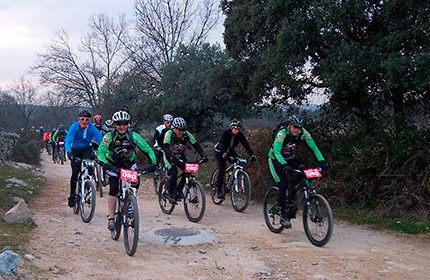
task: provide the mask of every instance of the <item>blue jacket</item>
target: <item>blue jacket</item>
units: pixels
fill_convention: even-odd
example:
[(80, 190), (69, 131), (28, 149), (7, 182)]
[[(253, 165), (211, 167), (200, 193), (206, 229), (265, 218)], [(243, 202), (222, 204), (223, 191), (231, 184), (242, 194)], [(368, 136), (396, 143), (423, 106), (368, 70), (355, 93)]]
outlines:
[(90, 122), (86, 129), (82, 129), (79, 124), (79, 120), (70, 126), (65, 140), (65, 147), (66, 153), (70, 153), (72, 149), (82, 150), (91, 146), (91, 140), (94, 139), (97, 144), (101, 144), (102, 136), (98, 129)]

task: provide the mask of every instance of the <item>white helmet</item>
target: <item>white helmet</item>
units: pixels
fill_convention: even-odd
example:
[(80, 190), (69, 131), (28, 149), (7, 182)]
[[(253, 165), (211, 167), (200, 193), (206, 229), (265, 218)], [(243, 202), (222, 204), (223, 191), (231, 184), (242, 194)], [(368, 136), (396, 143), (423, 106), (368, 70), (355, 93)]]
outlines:
[(182, 118), (181, 117), (177, 117), (173, 119), (172, 124), (173, 127), (178, 129), (181, 130), (186, 130), (187, 126), (187, 125), (186, 121)]
[(131, 118), (128, 112), (124, 111), (118, 111), (113, 114), (112, 119), (113, 122), (129, 122)]
[(164, 115), (163, 116), (163, 121), (167, 121), (172, 122), (174, 118), (171, 114), (166, 114)]

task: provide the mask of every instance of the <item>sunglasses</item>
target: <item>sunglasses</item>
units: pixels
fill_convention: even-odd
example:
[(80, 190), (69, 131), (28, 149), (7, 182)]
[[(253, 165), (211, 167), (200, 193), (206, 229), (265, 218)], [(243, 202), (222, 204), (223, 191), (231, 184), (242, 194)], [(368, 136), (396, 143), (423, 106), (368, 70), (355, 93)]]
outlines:
[(118, 126), (128, 126), (128, 122), (116, 122), (115, 125)]
[(87, 121), (87, 123), (90, 119), (89, 118), (81, 117), (78, 119), (81, 121)]
[(301, 127), (295, 125), (291, 125), (296, 129), (301, 129)]
[(185, 132), (185, 130), (181, 129), (177, 129), (178, 132)]

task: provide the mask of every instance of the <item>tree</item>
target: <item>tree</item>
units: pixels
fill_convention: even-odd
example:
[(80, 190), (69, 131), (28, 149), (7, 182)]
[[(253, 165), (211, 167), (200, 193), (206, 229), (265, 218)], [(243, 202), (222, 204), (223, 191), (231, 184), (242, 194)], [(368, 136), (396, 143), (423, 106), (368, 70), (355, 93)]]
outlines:
[(112, 93), (112, 85), (119, 76), (129, 57), (123, 57), (123, 43), (127, 35), (127, 26), (123, 17), (119, 17), (119, 21), (116, 25), (112, 19), (101, 14), (90, 18), (90, 29), (92, 30), (85, 35), (79, 48), (80, 52), (76, 52), (72, 49), (67, 32), (63, 30), (57, 34), (57, 38), (46, 47), (46, 51), (39, 55), (39, 62), (32, 68), (35, 73), (39, 74), (42, 85), (53, 86), (56, 91), (62, 93), (69, 104), (77, 106), (78, 105), (88, 106), (98, 111), (102, 106), (104, 99)]
[(21, 76), (19, 81), (10, 85), (9, 86), (10, 97), (14, 99), (21, 114), (24, 120), (24, 128), (26, 129), (29, 127), (30, 119), (33, 115), (38, 109), (36, 105), (38, 102), (38, 96), (37, 87), (32, 83), (25, 78), (25, 76)]
[(161, 96), (153, 101), (157, 103), (157, 106), (150, 106), (159, 110), (157, 120), (164, 112), (169, 112), (175, 116), (181, 116), (187, 121), (192, 130), (198, 132), (209, 133), (223, 117), (237, 117), (244, 108), (236, 99), (232, 90), (235, 84), (235, 79), (233, 75), (234, 69), (232, 62), (227, 56), (225, 52), (215, 45), (204, 44), (200, 46), (180, 46), (173, 61), (169, 63), (163, 68), (160, 86)]
[(137, 0), (135, 3), (137, 21), (136, 28), (136, 39), (132, 40), (132, 44), (128, 45), (137, 69), (149, 80), (154, 84), (159, 82), (161, 75), (160, 70), (165, 64), (173, 61), (176, 52), (180, 45), (199, 45), (205, 42), (209, 32), (218, 24), (219, 14), (215, 0), (204, 0), (200, 5), (191, 0)]
[(415, 104), (419, 99), (428, 98), (430, 62), (430, 33), (429, 2), (408, 0), (360, 1), (353, 0), (343, 1), (316, 0), (302, 1), (294, 1), (272, 0), (266, 1), (222, 0), (222, 9), (226, 15), (224, 40), (229, 54), (238, 61), (252, 66), (244, 75), (250, 82), (247, 88), (247, 94), (255, 101), (271, 97), (274, 102), (284, 104), (289, 98), (301, 102), (310, 93), (318, 89), (324, 89), (330, 97), (330, 103), (346, 113), (354, 113), (361, 119), (371, 122), (381, 110), (381, 105), (386, 108), (396, 121), (397, 128), (404, 119), (404, 107), (409, 102)]

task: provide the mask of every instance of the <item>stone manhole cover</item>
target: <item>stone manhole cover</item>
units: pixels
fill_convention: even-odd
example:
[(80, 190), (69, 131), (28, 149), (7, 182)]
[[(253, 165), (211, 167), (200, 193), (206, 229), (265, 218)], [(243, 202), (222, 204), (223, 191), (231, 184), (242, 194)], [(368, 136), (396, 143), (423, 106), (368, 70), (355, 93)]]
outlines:
[(216, 242), (217, 240), (215, 236), (211, 233), (207, 231), (203, 230), (198, 230), (187, 228), (167, 228), (163, 229), (157, 229), (151, 230), (144, 232), (143, 237), (143, 241), (157, 244), (174, 245), (192, 245), (208, 243)]
[(169, 229), (163, 229), (157, 230), (154, 232), (156, 235), (165, 236), (180, 237), (197, 235), (200, 234), (200, 231), (184, 228), (171, 228)]

